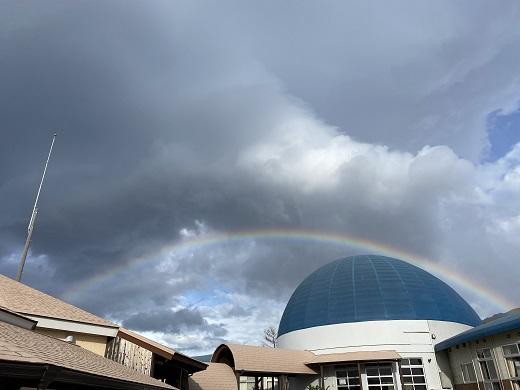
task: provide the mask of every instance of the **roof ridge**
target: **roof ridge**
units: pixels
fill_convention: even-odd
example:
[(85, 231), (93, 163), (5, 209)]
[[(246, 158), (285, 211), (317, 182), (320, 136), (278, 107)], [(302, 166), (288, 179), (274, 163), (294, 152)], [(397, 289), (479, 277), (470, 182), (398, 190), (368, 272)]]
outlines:
[[(7, 288), (18, 289), (19, 295), (14, 294), (10, 297), (8, 292), (4, 291), (4, 294), (0, 295), (0, 305), (15, 312), (30, 315), (52, 318), (56, 318), (69, 321), (110, 327), (119, 328), (119, 325), (63, 300), (39, 290), (24, 283), (20, 282), (0, 273), (0, 290), (3, 284)], [(45, 310), (37, 310), (40, 309), (45, 309), (44, 302), (27, 302), (28, 298), (24, 299), (24, 295), (32, 295), (50, 301), (46, 303), (57, 303), (63, 310), (68, 309), (69, 314), (78, 314), (78, 316), (66, 316), (64, 312), (60, 315), (59, 307), (46, 313)], [(37, 305), (38, 309), (34, 309)]]

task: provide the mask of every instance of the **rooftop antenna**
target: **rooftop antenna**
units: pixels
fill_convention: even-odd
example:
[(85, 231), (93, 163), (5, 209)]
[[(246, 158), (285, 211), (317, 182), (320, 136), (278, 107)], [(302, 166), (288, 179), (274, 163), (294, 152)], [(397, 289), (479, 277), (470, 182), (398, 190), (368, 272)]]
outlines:
[(45, 178), (46, 172), (53, 148), (54, 143), (58, 133), (54, 133), (53, 136), (48, 155), (44, 168), (42, 176), (37, 193), (32, 213), (27, 230), (27, 236), (21, 257), (17, 274), (16, 281), (20, 282), (26, 259), (30, 245), (35, 224), (36, 219), (38, 212), (38, 202), (41, 191)]

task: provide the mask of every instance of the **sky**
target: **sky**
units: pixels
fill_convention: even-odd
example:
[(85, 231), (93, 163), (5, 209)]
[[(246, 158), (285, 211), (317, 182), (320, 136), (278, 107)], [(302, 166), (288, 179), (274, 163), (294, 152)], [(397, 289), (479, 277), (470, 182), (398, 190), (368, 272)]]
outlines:
[(520, 247), (520, 4), (513, 0), (499, 2), (479, 0), (421, 2), (287, 1), (49, 1), (3, 0), (0, 7), (0, 273), (15, 277), (36, 190), (54, 130), (58, 135), (40, 202), (37, 224), (22, 281), (189, 354), (208, 354), (223, 341), (260, 344), (265, 327), (277, 326), (286, 303), (295, 287), (312, 271), (337, 258), (375, 250), (336, 242), (237, 233), (262, 230), (309, 231), (353, 237), (395, 248), (415, 259), (426, 259), (425, 268), (450, 270), (443, 277), (484, 317), (520, 305), (518, 254)]

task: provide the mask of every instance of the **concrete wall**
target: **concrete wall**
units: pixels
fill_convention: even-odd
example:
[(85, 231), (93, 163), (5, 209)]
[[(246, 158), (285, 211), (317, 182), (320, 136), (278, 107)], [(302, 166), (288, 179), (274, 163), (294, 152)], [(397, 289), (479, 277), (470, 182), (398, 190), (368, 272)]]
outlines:
[(71, 335), (75, 337), (77, 345), (101, 356), (105, 356), (105, 352), (107, 343), (107, 336), (92, 335), (59, 330), (51, 329), (40, 328), (36, 327), (36, 332), (56, 338), (64, 340), (66, 337)]
[[(404, 358), (422, 358), (428, 390), (440, 390), (446, 387), (445, 379), (441, 384), (441, 371), (449, 377), (451, 376), (450, 367), (446, 362), (437, 362), (437, 357), (434, 351), (435, 344), (471, 328), (470, 326), (461, 324), (441, 321), (415, 320), (395, 320), (391, 321), (374, 321), (328, 325), (294, 331), (283, 335), (279, 337), (279, 344), (280, 348), (296, 349), (301, 350), (306, 349), (318, 354), (362, 351), (395, 350)], [(330, 382), (336, 383), (333, 377)]]
[[(503, 353), (502, 346), (516, 343), (520, 343), (520, 330), (514, 331), (500, 334), (473, 341), (450, 348), (447, 352), (452, 373), (453, 382), (456, 390), (484, 390), (483, 377), (477, 357), (477, 350), (490, 347), (501, 384), (503, 390), (512, 390), (512, 386)], [(466, 363), (473, 363), (475, 370), (478, 383), (472, 383), (464, 384), (462, 374), (461, 365)]]

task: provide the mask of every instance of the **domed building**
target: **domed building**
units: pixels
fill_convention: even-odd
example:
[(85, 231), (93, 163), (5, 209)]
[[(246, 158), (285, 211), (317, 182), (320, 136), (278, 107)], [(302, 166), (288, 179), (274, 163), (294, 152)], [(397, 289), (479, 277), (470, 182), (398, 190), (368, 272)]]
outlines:
[(423, 385), (414, 386), (413, 390), (426, 390), (426, 382), (431, 388), (442, 389), (434, 349), (434, 344), (481, 324), (479, 316), (459, 294), (444, 282), (420, 268), (398, 259), (381, 256), (364, 255), (348, 257), (334, 261), (320, 268), (307, 277), (296, 289), (285, 308), (279, 327), (279, 344), (281, 348), (309, 350), (319, 355), (333, 353), (368, 351), (395, 351), (403, 358), (412, 359), (414, 369), (424, 373), (420, 379)]
[[(383, 256), (363, 255), (339, 259), (323, 266), (308, 276), (294, 291), (283, 313), (278, 330), (278, 348), (223, 344), (216, 349), (211, 359), (214, 371), (220, 365), (228, 366), (236, 377), (236, 389), (244, 390), (259, 389), (305, 389), (310, 385), (332, 390), (439, 390), (443, 389), (472, 390), (520, 390), (514, 386), (514, 377), (501, 389), (498, 374), (495, 383), (484, 369), (478, 374), (475, 368), (481, 364), (477, 344), (484, 348), (497, 332), (518, 328), (520, 318), (512, 318), (505, 327), (489, 330), (469, 304), (452, 288), (443, 281), (420, 268), (398, 259)], [(463, 334), (466, 340), (477, 340), (473, 350), (458, 355), (459, 349), (468, 347), (456, 343)], [(494, 363), (491, 372), (508, 370), (496, 363), (486, 354), (485, 365)], [(198, 379), (208, 374), (202, 372), (193, 375), (194, 386)], [(466, 374), (461, 373), (461, 364), (465, 364)], [(203, 390), (214, 388), (199, 386)]]

